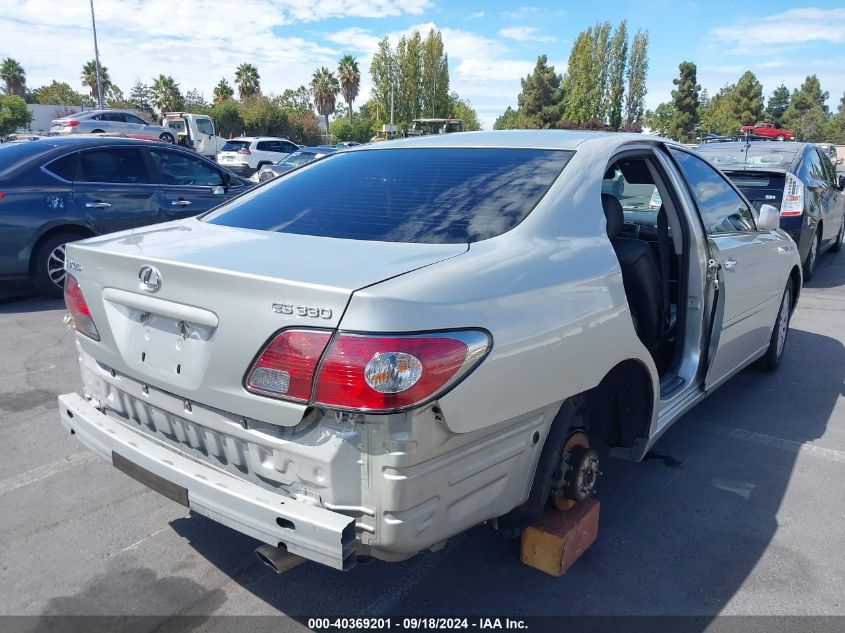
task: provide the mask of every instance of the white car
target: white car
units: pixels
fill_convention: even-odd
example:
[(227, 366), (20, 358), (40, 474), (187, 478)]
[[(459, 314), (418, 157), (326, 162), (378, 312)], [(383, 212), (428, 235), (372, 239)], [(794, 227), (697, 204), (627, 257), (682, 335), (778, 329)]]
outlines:
[(131, 110), (105, 109), (103, 110), (89, 110), (73, 114), (52, 121), (50, 130), (51, 134), (69, 135), (74, 134), (93, 134), (112, 133), (137, 135), (159, 140), (169, 143), (175, 143), (176, 135), (173, 130), (162, 126), (150, 124)]
[(265, 165), (276, 163), (301, 147), (297, 144), (284, 138), (270, 137), (239, 137), (228, 140), (217, 155), (217, 163), (240, 175), (247, 177)]
[[(678, 143), (639, 134), (529, 130), (433, 135), (336, 152), (238, 196), (202, 216), (68, 244), (65, 295), (77, 340), (84, 392), (59, 396), (60, 416), (75, 437), (125, 473), (205, 516), (264, 542), (258, 557), (278, 571), (281, 553), (293, 553), (338, 569), (349, 569), (361, 556), (400, 561), (485, 521), (512, 535), (541, 515), (548, 502), (564, 508), (593, 494), (599, 474), (597, 447), (610, 446), (611, 456), (638, 461), (673, 423), (720, 385), (755, 360), (773, 370), (781, 361), (803, 278), (796, 245), (779, 226), (778, 209), (764, 203), (759, 210), (714, 166)], [(627, 209), (602, 187), (618, 170)], [(648, 209), (652, 189), (660, 191), (660, 209)]]

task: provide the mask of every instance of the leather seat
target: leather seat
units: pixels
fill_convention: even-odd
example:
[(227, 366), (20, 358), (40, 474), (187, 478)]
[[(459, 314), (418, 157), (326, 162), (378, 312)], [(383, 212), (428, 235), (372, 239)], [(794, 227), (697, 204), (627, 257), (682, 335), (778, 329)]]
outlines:
[(662, 280), (659, 261), (649, 243), (636, 239), (620, 237), (624, 223), (623, 209), (618, 199), (608, 194), (602, 194), (601, 199), (607, 223), (607, 234), (615, 251), (621, 267), (624, 287), (638, 336), (650, 353), (654, 356), (662, 335), (663, 320), (662, 297)]

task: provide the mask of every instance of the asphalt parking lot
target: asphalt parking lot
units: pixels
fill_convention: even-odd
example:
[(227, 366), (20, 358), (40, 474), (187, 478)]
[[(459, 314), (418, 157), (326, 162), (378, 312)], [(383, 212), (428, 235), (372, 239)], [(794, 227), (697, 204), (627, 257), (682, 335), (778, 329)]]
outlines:
[(298, 617), (279, 628), (303, 629), (308, 615), (367, 616), (409, 614), (495, 615), (574, 614), (621, 615), (652, 614), (701, 616), (702, 630), (716, 614), (845, 615), (845, 397), (845, 254), (822, 256), (815, 279), (803, 290), (781, 369), (773, 375), (746, 369), (675, 425), (641, 464), (605, 460), (599, 498), (602, 504), (599, 540), (564, 578), (554, 579), (520, 564), (518, 545), (482, 525), (450, 541), (444, 549), (397, 564), (370, 562), (343, 574), (308, 562), (278, 577), (254, 559), (255, 541), (201, 517), (188, 515), (183, 507), (149, 490), (93, 456), (60, 426), (55, 396), (80, 388), (72, 334), (62, 325), (62, 303), (27, 296), (25, 287), (0, 304), (0, 534), (1, 614), (156, 615), (151, 630), (173, 615), (284, 614)]

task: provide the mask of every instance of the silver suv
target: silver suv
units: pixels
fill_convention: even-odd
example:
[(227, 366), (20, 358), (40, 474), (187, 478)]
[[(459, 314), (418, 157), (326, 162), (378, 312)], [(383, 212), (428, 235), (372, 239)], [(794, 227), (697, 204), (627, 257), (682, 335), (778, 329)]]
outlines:
[(154, 138), (173, 144), (176, 140), (172, 129), (166, 127), (150, 124), (133, 112), (128, 110), (106, 109), (102, 110), (90, 110), (77, 113), (51, 121), (51, 133), (68, 134), (112, 133), (131, 134)]

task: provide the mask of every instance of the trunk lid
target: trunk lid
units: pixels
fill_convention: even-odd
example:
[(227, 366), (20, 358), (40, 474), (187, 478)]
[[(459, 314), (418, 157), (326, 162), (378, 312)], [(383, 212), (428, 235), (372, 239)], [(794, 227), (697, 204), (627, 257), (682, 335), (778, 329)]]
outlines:
[(211, 225), (194, 218), (87, 240), (67, 245), (68, 270), (77, 278), (101, 337), (100, 343), (80, 336), (82, 347), (100, 363), (128, 377), (192, 401), (265, 422), (291, 426), (300, 422), (305, 405), (279, 401), (247, 392), (241, 383), (257, 354), (276, 331), (288, 327), (336, 329), (353, 291), (466, 252), (466, 244), (412, 244), (335, 239)]
[(780, 209), (785, 185), (785, 173), (779, 172), (744, 170), (726, 170), (725, 173), (731, 180), (745, 195), (758, 211), (763, 204), (769, 204)]

